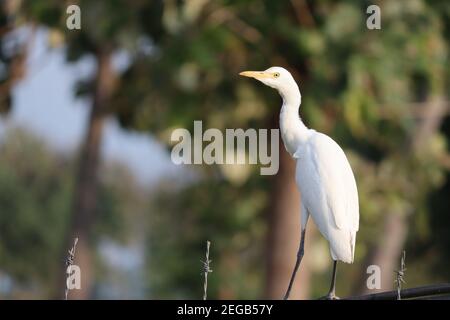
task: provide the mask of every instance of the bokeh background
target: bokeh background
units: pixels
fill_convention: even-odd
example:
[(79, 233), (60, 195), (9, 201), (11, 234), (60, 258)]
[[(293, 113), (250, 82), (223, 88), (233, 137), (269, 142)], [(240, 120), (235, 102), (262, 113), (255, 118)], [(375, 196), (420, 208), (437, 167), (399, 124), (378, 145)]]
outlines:
[[(450, 281), (450, 184), (449, 175), (450, 1), (431, 0), (319, 0), (258, 1), (244, 0), (103, 0), (99, 1), (1, 0), (0, 25), (0, 299), (40, 299), (64, 297), (65, 258), (75, 236), (80, 237), (74, 262), (82, 269), (82, 290), (71, 292), (70, 298), (140, 299), (179, 298), (201, 299), (203, 287), (202, 268), (207, 239), (212, 242), (208, 297), (218, 299), (281, 298), (289, 280), (299, 242), (299, 194), (294, 183), (294, 164), (280, 143), (280, 172), (274, 176), (260, 176), (258, 166), (175, 166), (170, 159), (172, 129), (181, 127), (192, 130), (194, 120), (202, 120), (204, 128), (277, 128), (281, 100), (275, 91), (237, 75), (242, 70), (262, 70), (274, 65), (286, 67), (298, 81), (304, 99), (299, 113), (308, 126), (332, 136), (345, 150), (358, 182), (361, 216), (354, 264), (338, 266), (337, 294), (342, 297), (366, 292), (367, 266), (377, 263), (382, 269), (382, 290), (392, 289), (402, 250), (406, 250), (406, 287)], [(331, 263), (327, 244), (310, 222), (307, 232), (306, 253), (292, 298), (315, 298), (326, 293), (330, 281)], [(373, 3), (381, 7), (381, 30), (366, 29), (366, 8)], [(67, 7), (72, 3), (81, 7), (81, 30), (66, 29)]]

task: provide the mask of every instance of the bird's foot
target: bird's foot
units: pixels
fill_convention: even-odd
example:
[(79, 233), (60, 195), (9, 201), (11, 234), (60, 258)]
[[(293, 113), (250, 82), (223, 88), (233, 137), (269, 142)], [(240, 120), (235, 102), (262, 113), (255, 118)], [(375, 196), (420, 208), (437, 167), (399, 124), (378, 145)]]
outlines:
[(335, 295), (336, 294), (330, 292), (329, 294), (328, 292), (328, 294), (324, 296), (319, 298), (319, 300), (339, 300), (340, 298)]

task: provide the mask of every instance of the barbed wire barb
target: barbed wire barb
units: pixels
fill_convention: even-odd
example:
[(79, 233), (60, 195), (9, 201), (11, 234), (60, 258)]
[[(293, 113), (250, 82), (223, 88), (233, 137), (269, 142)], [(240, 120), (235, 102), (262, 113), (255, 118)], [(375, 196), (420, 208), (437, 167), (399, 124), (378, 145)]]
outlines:
[(204, 289), (203, 300), (205, 300), (207, 299), (207, 295), (208, 277), (208, 273), (210, 273), (214, 271), (210, 269), (210, 263), (213, 261), (209, 259), (209, 253), (211, 241), (207, 241), (207, 246), (205, 258), (207, 259), (205, 261), (201, 260), (201, 261), (203, 265), (203, 270), (202, 274), (204, 275)]
[(401, 300), (401, 295), (402, 283), (406, 283), (406, 281), (404, 279), (406, 268), (405, 261), (406, 257), (406, 253), (405, 250), (403, 250), (401, 259), (400, 270), (393, 271), (396, 273), (396, 278), (395, 282), (397, 285), (397, 300)]
[[(68, 250), (68, 255), (66, 259), (65, 266), (66, 264), (66, 271), (69, 266), (73, 265), (75, 256), (76, 246), (78, 241), (78, 237), (77, 236), (74, 240), (74, 243), (70, 250)], [(68, 295), (69, 289), (67, 286), (67, 280), (66, 278), (65, 289), (65, 300), (68, 300)]]

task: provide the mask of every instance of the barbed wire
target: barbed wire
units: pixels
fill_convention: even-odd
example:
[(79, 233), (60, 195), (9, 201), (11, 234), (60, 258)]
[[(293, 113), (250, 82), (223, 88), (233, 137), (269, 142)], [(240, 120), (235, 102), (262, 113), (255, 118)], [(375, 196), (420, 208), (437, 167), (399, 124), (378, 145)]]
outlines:
[(206, 258), (205, 261), (201, 260), (201, 261), (203, 265), (203, 270), (202, 274), (204, 275), (204, 289), (203, 300), (205, 300), (207, 299), (207, 295), (208, 277), (208, 273), (212, 273), (214, 271), (210, 269), (210, 263), (213, 261), (209, 259), (209, 253), (211, 241), (207, 241), (207, 246), (205, 258)]
[[(68, 267), (73, 265), (75, 256), (76, 246), (78, 241), (78, 237), (77, 236), (74, 240), (74, 243), (70, 250), (68, 250), (68, 255), (66, 259), (65, 266), (66, 264), (66, 271)], [(69, 299), (68, 298), (68, 295), (69, 289), (67, 285), (67, 280), (66, 278), (65, 293), (65, 300)]]
[(405, 279), (404, 281), (405, 271), (407, 270), (405, 266), (406, 253), (405, 250), (403, 250), (401, 259), (400, 270), (393, 271), (396, 275), (395, 283), (397, 284), (397, 300), (401, 300), (401, 293), (402, 283), (406, 283)]

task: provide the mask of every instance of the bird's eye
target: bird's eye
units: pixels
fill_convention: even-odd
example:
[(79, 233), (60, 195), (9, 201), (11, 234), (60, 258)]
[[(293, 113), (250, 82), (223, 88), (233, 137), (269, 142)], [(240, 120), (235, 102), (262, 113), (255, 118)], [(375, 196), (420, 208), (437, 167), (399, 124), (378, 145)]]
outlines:
[(277, 79), (280, 75), (280, 73), (276, 72), (274, 74), (275, 79), (276, 77)]

